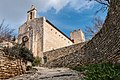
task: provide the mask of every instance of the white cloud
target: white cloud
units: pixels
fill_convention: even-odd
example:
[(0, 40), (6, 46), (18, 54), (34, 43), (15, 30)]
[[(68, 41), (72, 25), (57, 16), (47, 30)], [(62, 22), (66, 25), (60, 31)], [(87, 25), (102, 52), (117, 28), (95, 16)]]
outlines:
[(41, 5), (40, 7), (39, 4), (35, 4), (39, 6), (38, 7), (40, 10), (45, 12), (50, 9), (53, 8), (58, 12), (59, 11), (65, 6), (69, 3), (69, 0), (38, 0)]
[(80, 10), (80, 9), (84, 10), (85, 9), (89, 9), (92, 5), (93, 7), (94, 1), (88, 2), (90, 1), (84, 0), (34, 0), (37, 1), (37, 4), (35, 2), (35, 6), (36, 4), (39, 10), (45, 12), (51, 9), (52, 8), (53, 8), (57, 11), (55, 12), (58, 12), (66, 6), (69, 5), (69, 7), (71, 7), (76, 10)]
[(88, 2), (90, 1), (84, 0), (74, 0), (76, 1), (71, 0), (70, 2), (70, 6), (76, 10), (79, 10), (77, 11), (82, 10), (83, 10), (91, 8), (94, 4), (94, 1)]
[(82, 10), (90, 8), (92, 4), (93, 6), (94, 2), (90, 2), (90, 4), (88, 1), (84, 0), (0, 0), (0, 20), (1, 18), (0, 22), (4, 17), (8, 22), (9, 23), (14, 23), (14, 25), (18, 25), (25, 21), (26, 17), (26, 13), (28, 9), (29, 9), (32, 4), (35, 5), (39, 13), (40, 12), (45, 12), (51, 9), (52, 8), (53, 8), (57, 11), (55, 12), (58, 12), (66, 6), (72, 7), (74, 9), (80, 11), (81, 8)]

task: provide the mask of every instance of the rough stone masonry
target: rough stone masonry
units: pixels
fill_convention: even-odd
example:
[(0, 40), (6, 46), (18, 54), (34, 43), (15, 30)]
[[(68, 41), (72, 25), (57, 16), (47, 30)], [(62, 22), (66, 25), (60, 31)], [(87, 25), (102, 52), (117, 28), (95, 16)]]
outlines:
[(0, 80), (3, 80), (8, 78), (13, 77), (17, 75), (21, 75), (21, 74), (25, 73), (25, 68), (26, 70), (25, 66), (25, 63), (24, 63), (17, 59), (12, 58), (8, 58), (8, 56), (4, 55), (4, 54), (1, 50), (0, 53)]

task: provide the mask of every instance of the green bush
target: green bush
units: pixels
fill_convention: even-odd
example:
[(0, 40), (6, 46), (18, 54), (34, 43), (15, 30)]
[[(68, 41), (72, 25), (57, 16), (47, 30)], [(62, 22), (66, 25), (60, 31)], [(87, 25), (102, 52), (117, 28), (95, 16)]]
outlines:
[(36, 57), (33, 62), (32, 65), (35, 66), (39, 66), (41, 63), (42, 59), (40, 57)]
[(118, 64), (114, 64), (107, 62), (109, 63), (103, 63), (95, 64), (91, 64), (83, 67), (79, 67), (75, 68), (75, 70), (85, 72), (85, 78), (83, 79), (88, 80), (120, 80), (120, 65)]
[(81, 72), (85, 71), (85, 66), (79, 66), (71, 69)]
[(15, 46), (8, 48), (10, 47), (5, 47), (3, 50), (3, 51), (5, 54), (6, 55), (10, 56), (8, 57), (13, 57), (17, 59), (24, 59), (22, 60), (33, 62), (34, 58), (32, 52), (28, 49), (25, 47), (20, 46), (22, 45), (16, 44)]

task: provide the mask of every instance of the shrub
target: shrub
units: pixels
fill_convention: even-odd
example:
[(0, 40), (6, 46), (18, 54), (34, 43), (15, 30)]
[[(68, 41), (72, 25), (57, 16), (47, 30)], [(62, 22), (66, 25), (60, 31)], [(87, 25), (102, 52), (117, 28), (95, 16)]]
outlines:
[(75, 70), (82, 71), (86, 72), (85, 73), (85, 78), (83, 79), (88, 80), (120, 80), (120, 65), (118, 64), (114, 64), (107, 62), (109, 63), (103, 63), (95, 64), (91, 64), (84, 67), (79, 67), (75, 68)]
[(39, 57), (36, 57), (33, 62), (32, 65), (35, 66), (39, 66), (41, 64), (41, 60), (43, 60)]
[(5, 54), (6, 55), (10, 56), (8, 57), (13, 57), (17, 59), (24, 59), (22, 60), (33, 62), (34, 58), (32, 52), (28, 49), (25, 47), (20, 46), (22, 45), (16, 44), (15, 46), (8, 48), (10, 47), (5, 47), (3, 50), (3, 51)]

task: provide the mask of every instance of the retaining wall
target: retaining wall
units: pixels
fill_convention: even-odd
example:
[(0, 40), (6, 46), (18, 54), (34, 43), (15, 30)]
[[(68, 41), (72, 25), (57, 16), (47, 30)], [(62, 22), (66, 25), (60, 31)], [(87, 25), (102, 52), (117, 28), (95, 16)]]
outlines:
[(57, 58), (59, 58), (63, 56), (68, 55), (75, 52), (80, 50), (80, 48), (86, 43), (84, 42), (82, 43), (81, 43), (69, 46), (61, 48), (54, 50), (49, 51), (44, 53), (44, 56), (48, 57), (47, 58), (47, 62), (51, 61)]
[(0, 80), (3, 79), (7, 79), (11, 77), (12, 77), (23, 74), (24, 72), (25, 74), (26, 66), (25, 68), (25, 63), (20, 60), (12, 58), (9, 58), (3, 54), (4, 53), (0, 51)]

